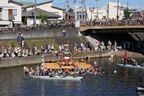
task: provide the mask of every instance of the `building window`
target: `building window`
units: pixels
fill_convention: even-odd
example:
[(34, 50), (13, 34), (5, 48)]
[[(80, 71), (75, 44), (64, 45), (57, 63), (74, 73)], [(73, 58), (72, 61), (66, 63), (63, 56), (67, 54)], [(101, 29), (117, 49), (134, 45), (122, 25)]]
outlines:
[(2, 8), (0, 8), (0, 12), (2, 12)]
[(9, 15), (12, 15), (17, 16), (17, 9), (9, 9)]
[(13, 15), (16, 16), (17, 16), (17, 9), (13, 9), (12, 12)]

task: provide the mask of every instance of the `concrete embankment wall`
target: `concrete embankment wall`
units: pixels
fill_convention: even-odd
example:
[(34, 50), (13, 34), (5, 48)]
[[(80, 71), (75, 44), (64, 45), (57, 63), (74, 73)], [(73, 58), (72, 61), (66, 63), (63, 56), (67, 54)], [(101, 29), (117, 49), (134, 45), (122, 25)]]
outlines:
[[(129, 51), (127, 51), (127, 57), (142, 58), (144, 58), (144, 55), (143, 55), (140, 53), (133, 52)], [(125, 55), (125, 51), (123, 50), (124, 51), (119, 51), (115, 52), (115, 56), (116, 55), (119, 57), (124, 57)]]
[[(52, 37), (63, 36), (63, 29), (49, 29), (47, 30), (38, 30), (28, 31), (22, 32), (25, 38), (39, 38)], [(0, 39), (16, 39), (18, 34), (18, 32), (9, 32), (5, 33), (0, 33)], [(76, 28), (68, 28), (70, 29), (65, 29), (66, 31), (66, 36), (77, 36), (78, 34), (78, 29)]]

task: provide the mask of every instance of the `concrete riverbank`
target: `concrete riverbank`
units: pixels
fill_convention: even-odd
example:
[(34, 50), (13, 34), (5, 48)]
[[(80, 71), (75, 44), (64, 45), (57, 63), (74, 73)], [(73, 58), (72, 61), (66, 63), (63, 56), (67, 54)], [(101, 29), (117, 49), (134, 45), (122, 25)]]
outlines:
[[(0, 68), (16, 67), (19, 66), (31, 65), (40, 64), (41, 62), (41, 56), (29, 56), (27, 57), (23, 57), (11, 58), (3, 59), (1, 63), (0, 61)], [(115, 52), (112, 50), (104, 50), (106, 51), (99, 52), (93, 51), (89, 52), (83, 51), (85, 52), (77, 52), (74, 57), (73, 59), (81, 59), (82, 57), (86, 58), (89, 53), (90, 55), (91, 58), (103, 57), (101, 58), (110, 57), (111, 53), (114, 53), (114, 55), (116, 54), (119, 58), (124, 57), (124, 51), (121, 51)], [(58, 59), (52, 54), (46, 54), (45, 56), (45, 60), (48, 60), (53, 59), (55, 61), (61, 60), (61, 56), (60, 55)], [(144, 56), (138, 53), (132, 52), (128, 52), (128, 56), (130, 57), (139, 58), (144, 58)]]

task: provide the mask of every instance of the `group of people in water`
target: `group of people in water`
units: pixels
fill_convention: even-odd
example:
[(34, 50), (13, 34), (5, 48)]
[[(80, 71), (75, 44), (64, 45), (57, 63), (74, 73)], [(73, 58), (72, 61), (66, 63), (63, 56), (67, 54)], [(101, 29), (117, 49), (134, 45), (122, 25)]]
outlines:
[[(36, 67), (32, 67), (28, 68), (27, 66), (24, 66), (24, 70), (25, 74), (29, 73), (30, 75), (41, 76), (46, 76), (55, 77), (59, 76), (62, 77), (71, 76), (84, 75), (89, 74), (93, 74), (97, 75), (97, 74), (101, 75), (105, 73), (105, 72), (102, 66), (98, 67), (97, 63), (98, 62), (94, 61), (94, 65), (90, 68), (85, 68), (87, 69), (83, 68), (81, 68), (79, 69), (76, 65), (73, 69), (67, 68), (63, 69), (59, 68), (61, 69), (48, 69), (46, 68), (41, 65), (39, 66), (40, 65), (36, 65)], [(49, 62), (53, 62), (51, 59)]]
[(125, 58), (123, 56), (122, 61), (124, 64), (124, 65), (129, 64), (134, 66), (141, 65), (139, 66), (144, 67), (144, 62), (143, 62), (140, 64), (139, 65), (135, 59), (131, 57)]

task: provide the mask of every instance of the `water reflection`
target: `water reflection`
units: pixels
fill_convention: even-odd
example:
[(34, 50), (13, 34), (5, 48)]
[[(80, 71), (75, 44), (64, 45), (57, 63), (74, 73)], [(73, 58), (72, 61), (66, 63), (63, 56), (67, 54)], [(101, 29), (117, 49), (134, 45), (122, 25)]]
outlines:
[[(121, 68), (121, 67), (116, 66), (115, 61), (114, 59), (114, 62), (111, 62), (107, 59), (109, 58), (99, 58), (95, 59), (91, 59), (91, 64), (94, 65), (94, 61), (97, 61), (98, 67), (103, 66), (103, 67), (107, 74), (101, 75), (85, 75), (84, 77), (84, 81), (53, 81), (45, 80), (33, 79), (28, 76), (23, 74), (23, 69), (22, 67), (12, 68), (0, 70), (0, 96), (53, 96), (57, 95), (62, 96), (112, 96), (123, 96), (121, 95), (130, 96), (134, 96), (136, 95), (136, 91), (135, 89), (137, 85), (139, 80), (139, 76), (144, 74), (144, 70), (140, 69)], [(116, 74), (114, 74), (114, 69), (118, 70)], [(117, 62), (119, 62), (122, 60), (118, 59)], [(141, 62), (141, 60), (138, 61)]]

